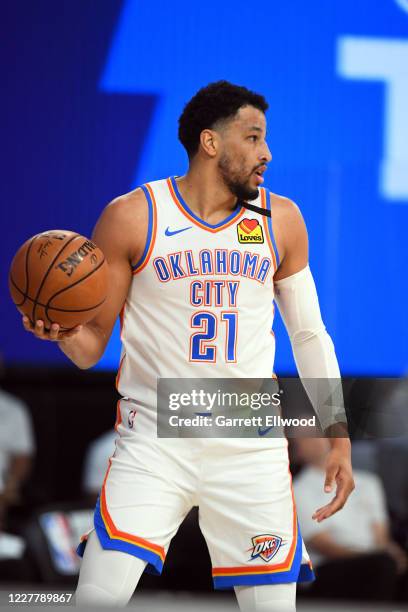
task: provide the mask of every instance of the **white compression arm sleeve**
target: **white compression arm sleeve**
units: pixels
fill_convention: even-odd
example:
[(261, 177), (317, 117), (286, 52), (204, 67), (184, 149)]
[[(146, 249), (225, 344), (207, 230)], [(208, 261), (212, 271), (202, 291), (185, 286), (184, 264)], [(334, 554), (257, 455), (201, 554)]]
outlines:
[[(341, 378), (333, 343), (324, 325), (321, 315), (315, 283), (310, 269), (307, 265), (303, 270), (288, 277), (275, 282), (275, 299), (289, 335), (296, 364), (299, 374), (320, 421), (323, 430), (334, 423), (346, 422), (341, 385)], [(308, 379), (316, 379), (330, 381), (326, 384), (308, 383)], [(331, 402), (329, 407), (327, 401), (327, 391), (330, 387)], [(335, 405), (332, 404), (335, 397)]]

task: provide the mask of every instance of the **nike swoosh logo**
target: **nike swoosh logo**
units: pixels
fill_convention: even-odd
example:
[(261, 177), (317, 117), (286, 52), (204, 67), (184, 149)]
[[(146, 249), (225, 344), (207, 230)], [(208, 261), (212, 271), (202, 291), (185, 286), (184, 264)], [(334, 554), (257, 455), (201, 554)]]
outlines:
[(171, 231), (169, 227), (166, 228), (165, 233), (166, 236), (172, 236), (185, 231), (189, 229), (193, 226), (189, 226), (184, 228), (172, 231)]
[(261, 436), (265, 436), (272, 428), (273, 430), (273, 426), (269, 426), (271, 427), (263, 428), (259, 427), (258, 430), (258, 435)]

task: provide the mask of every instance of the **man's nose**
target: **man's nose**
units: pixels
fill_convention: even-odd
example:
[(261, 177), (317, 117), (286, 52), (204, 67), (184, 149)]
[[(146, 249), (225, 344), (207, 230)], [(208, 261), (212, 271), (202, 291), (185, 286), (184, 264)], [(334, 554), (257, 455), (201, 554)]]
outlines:
[(262, 152), (261, 159), (267, 163), (269, 163), (272, 159), (272, 154), (266, 142), (264, 148), (264, 149)]

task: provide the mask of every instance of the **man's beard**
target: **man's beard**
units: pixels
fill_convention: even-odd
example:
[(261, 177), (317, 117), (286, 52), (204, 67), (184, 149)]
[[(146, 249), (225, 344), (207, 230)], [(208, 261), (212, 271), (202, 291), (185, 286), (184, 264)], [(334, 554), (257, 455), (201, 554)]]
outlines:
[(234, 195), (240, 200), (255, 200), (259, 194), (258, 188), (253, 189), (241, 180), (237, 174), (231, 171), (230, 162), (227, 156), (223, 155), (220, 159), (218, 165), (224, 182), (233, 195)]

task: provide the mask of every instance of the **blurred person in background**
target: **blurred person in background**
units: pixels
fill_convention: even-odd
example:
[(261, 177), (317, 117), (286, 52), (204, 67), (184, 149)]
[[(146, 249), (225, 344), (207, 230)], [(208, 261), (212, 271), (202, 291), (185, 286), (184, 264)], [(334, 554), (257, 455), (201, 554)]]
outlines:
[(293, 482), (300, 525), (315, 569), (317, 580), (307, 591), (310, 596), (326, 598), (368, 600), (390, 600), (397, 599), (408, 600), (408, 558), (406, 553), (391, 537), (384, 492), (380, 478), (374, 474), (359, 469), (353, 470), (356, 487), (342, 511), (332, 516), (322, 523), (311, 519), (317, 504), (325, 504), (325, 494), (321, 485), (322, 472), (324, 472), (329, 444), (326, 438), (309, 438), (295, 439), (295, 459), (304, 466)]
[(394, 536), (403, 547), (408, 548), (408, 375), (401, 378), (357, 378), (353, 384), (349, 400), (349, 423), (353, 432), (352, 461), (355, 468), (373, 472), (380, 477), (385, 491), (388, 510), (391, 518)]
[(408, 545), (408, 375), (400, 379), (394, 379), (382, 400), (379, 412), (379, 425), (381, 436), (378, 443), (378, 472), (382, 480), (386, 494), (388, 507), (392, 518), (395, 536), (407, 549)]
[(91, 506), (94, 506), (101, 489), (108, 466), (108, 460), (113, 455), (115, 448), (115, 441), (117, 437), (116, 431), (112, 428), (91, 442), (89, 446), (85, 457), (82, 478), (82, 490)]
[(12, 520), (12, 509), (22, 504), (22, 488), (31, 473), (36, 449), (29, 409), (23, 401), (0, 388), (0, 528), (0, 556), (1, 568), (0, 573), (2, 578), (13, 578), (15, 571), (19, 572), (18, 568), (10, 565), (9, 561), (22, 559), (25, 549), (25, 540), (15, 533), (8, 533), (9, 530), (13, 532), (17, 529)]
[(35, 445), (30, 415), (27, 407), (22, 401), (0, 389), (0, 417), (1, 421), (0, 436), (0, 480), (2, 484), (1, 505), (4, 514), (8, 506), (21, 504), (21, 491), (32, 470), (35, 451)]

